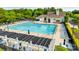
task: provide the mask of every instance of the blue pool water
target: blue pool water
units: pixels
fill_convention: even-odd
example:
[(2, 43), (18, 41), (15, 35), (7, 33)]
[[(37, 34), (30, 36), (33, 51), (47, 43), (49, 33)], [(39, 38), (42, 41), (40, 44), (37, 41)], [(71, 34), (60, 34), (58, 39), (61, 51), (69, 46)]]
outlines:
[(35, 24), (31, 22), (27, 22), (19, 24), (18, 24), (10, 26), (9, 25), (9, 29), (15, 30), (28, 31), (29, 29), (30, 32), (34, 32), (44, 34), (54, 34), (54, 33), (56, 29), (56, 25), (52, 24), (39, 24), (35, 23)]

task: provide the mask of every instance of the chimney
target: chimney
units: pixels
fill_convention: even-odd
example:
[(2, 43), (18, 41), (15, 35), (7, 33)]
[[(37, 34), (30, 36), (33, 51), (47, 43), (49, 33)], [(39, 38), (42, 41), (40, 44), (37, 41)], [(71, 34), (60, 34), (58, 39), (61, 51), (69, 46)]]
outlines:
[(56, 9), (56, 14), (58, 17), (59, 13), (59, 9)]

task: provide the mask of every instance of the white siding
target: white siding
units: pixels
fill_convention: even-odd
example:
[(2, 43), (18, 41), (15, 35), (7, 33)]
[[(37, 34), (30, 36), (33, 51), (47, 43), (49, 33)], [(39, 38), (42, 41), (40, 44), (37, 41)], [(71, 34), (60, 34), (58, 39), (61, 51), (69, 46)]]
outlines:
[(43, 22), (44, 20), (44, 18), (40, 18), (40, 21)]
[[(48, 19), (50, 19), (51, 24), (52, 23), (57, 21), (55, 20), (59, 20), (60, 22), (64, 22), (65, 18), (64, 20), (64, 17), (60, 18), (49, 18), (47, 17), (46, 19), (48, 23)], [(36, 18), (40, 20), (38, 21), (44, 22), (44, 17), (40, 18)]]
[(44, 18), (35, 18), (40, 20), (39, 21), (43, 22), (44, 20)]
[(51, 18), (51, 23), (55, 22), (57, 21), (53, 18)]

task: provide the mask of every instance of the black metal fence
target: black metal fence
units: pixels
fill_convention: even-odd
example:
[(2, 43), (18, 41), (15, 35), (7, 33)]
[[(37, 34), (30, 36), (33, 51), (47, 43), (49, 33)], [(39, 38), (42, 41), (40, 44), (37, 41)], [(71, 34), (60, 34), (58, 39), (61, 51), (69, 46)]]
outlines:
[(78, 49), (75, 43), (71, 34), (70, 34), (66, 24), (64, 23), (63, 23), (65, 27), (69, 37), (70, 38), (69, 41), (72, 45), (73, 49), (73, 50), (77, 51)]

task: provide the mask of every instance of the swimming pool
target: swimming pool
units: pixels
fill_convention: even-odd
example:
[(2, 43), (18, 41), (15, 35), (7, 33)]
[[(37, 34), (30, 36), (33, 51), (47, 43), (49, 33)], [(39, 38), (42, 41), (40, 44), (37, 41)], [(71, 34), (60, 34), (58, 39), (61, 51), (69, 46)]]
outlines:
[(44, 34), (54, 34), (55, 31), (57, 26), (54, 24), (41, 24), (29, 22), (25, 22), (23, 23), (14, 25), (8, 26), (9, 29), (16, 30), (26, 31), (27, 33), (28, 29), (31, 33), (32, 32)]

